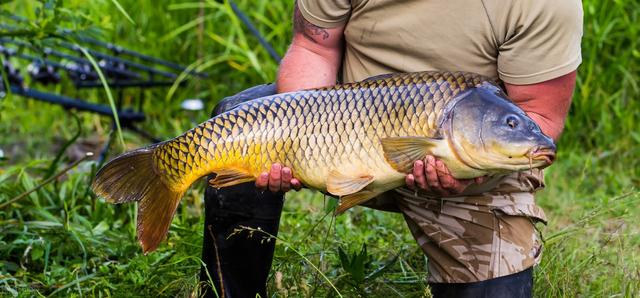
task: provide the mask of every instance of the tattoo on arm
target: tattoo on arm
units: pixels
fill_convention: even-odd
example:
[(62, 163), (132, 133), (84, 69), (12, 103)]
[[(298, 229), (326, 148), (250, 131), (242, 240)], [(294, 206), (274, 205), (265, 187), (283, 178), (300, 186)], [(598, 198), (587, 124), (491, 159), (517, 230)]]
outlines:
[(298, 7), (297, 0), (294, 8), (294, 16), (293, 20), (294, 26), (294, 31), (301, 33), (308, 39), (314, 42), (316, 42), (314, 38), (320, 37), (323, 41), (329, 38), (329, 32), (324, 28), (319, 27), (307, 21), (301, 13)]

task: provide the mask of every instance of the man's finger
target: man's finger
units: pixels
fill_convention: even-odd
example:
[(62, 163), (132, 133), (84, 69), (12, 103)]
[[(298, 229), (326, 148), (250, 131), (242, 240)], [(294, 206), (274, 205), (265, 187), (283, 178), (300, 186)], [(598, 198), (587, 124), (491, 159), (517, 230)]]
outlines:
[(267, 188), (268, 184), (269, 174), (268, 172), (262, 172), (257, 178), (255, 183), (256, 187), (263, 190)]
[(425, 162), (421, 160), (418, 160), (414, 162), (413, 172), (414, 184), (414, 185), (421, 189), (425, 190), (429, 190), (428, 181), (427, 183), (425, 172)]
[(291, 188), (292, 172), (290, 168), (286, 167), (285, 167), (283, 168), (282, 169), (282, 174), (281, 187), (281, 191), (286, 192), (290, 190)]
[(451, 175), (451, 172), (441, 160), (436, 160), (436, 166), (439, 173), (439, 177), (441, 184), (446, 191), (451, 195), (455, 195), (463, 192), (468, 186), (475, 181), (472, 179), (457, 179)]
[(459, 181), (455, 187), (453, 188), (451, 192), (454, 194), (459, 194), (463, 192), (467, 187), (473, 183), (474, 183), (474, 180), (472, 179), (469, 179), (465, 180), (459, 180)]
[(450, 191), (454, 189), (458, 186), (459, 182), (452, 176), (451, 175), (448, 169), (441, 160), (436, 160), (435, 165), (436, 163), (436, 171), (438, 174), (438, 178), (440, 183), (443, 188), (448, 190)]
[(271, 170), (269, 174), (269, 190), (273, 192), (277, 192), (280, 190), (281, 186), (281, 181), (282, 167), (280, 164), (276, 163), (272, 165)]
[(296, 178), (292, 178), (291, 181), (291, 187), (297, 191), (301, 190), (302, 186), (301, 182), (297, 179)]
[(408, 188), (412, 190), (416, 190), (415, 183), (415, 179), (413, 174), (409, 174), (405, 176), (405, 182)]
[(436, 168), (435, 159), (433, 156), (427, 156), (426, 161), (426, 165), (425, 170), (426, 180), (429, 188), (439, 194), (446, 195), (447, 193), (440, 184)]

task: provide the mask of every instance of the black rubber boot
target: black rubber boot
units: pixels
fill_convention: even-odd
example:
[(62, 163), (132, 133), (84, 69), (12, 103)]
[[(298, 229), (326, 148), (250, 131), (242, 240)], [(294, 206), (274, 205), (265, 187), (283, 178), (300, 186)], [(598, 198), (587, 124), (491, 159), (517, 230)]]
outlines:
[(524, 271), (510, 275), (484, 281), (471, 283), (430, 283), (431, 292), (435, 298), (464, 298), (468, 297), (479, 298), (528, 298), (532, 297), (533, 283), (533, 270), (530, 268)]
[[(205, 222), (202, 258), (205, 265), (201, 270), (200, 278), (204, 297), (256, 297), (256, 294), (266, 298), (266, 282), (271, 267), (275, 245), (275, 241), (264, 241), (266, 235), (262, 233), (254, 233), (251, 238), (246, 230), (233, 234), (237, 230), (246, 227), (262, 230), (271, 235), (277, 235), (283, 203), (283, 194), (257, 190), (252, 182), (221, 189), (207, 187), (205, 193)], [(223, 99), (215, 108), (213, 114), (217, 115), (231, 109), (241, 103), (252, 99), (275, 94), (275, 84), (257, 86), (246, 90), (236, 95)], [(215, 289), (210, 287), (212, 282)]]

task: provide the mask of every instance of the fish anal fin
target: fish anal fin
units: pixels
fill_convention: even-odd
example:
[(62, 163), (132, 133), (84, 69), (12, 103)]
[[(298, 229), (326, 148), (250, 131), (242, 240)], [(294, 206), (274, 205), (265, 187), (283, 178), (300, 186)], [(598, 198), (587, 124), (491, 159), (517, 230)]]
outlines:
[(209, 180), (209, 183), (212, 187), (219, 188), (227, 187), (239, 184), (256, 180), (256, 177), (244, 171), (231, 168), (216, 171), (216, 178)]
[(376, 197), (379, 193), (374, 191), (368, 190), (364, 190), (348, 195), (340, 197), (338, 206), (337, 207), (335, 213), (338, 215), (343, 213), (347, 210), (353, 207)]
[(424, 159), (426, 155), (430, 154), (438, 147), (445, 143), (445, 140), (425, 137), (393, 137), (380, 139), (383, 149), (385, 158), (392, 167), (399, 172), (404, 173), (409, 173), (413, 167), (413, 163), (417, 160)]
[(374, 181), (374, 177), (370, 175), (366, 174), (356, 175), (347, 175), (335, 170), (331, 170), (329, 174), (327, 181), (327, 191), (333, 195), (338, 196), (343, 196), (353, 194), (361, 190)]

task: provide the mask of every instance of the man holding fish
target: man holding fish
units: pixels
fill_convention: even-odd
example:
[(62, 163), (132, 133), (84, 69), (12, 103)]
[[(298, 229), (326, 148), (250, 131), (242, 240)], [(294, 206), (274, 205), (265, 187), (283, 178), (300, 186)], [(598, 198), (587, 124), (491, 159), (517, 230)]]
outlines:
[[(557, 140), (561, 133), (575, 84), (576, 70), (581, 61), (582, 9), (579, 1), (422, 1), (333, 0), (329, 1), (298, 0), (294, 14), (294, 34), (292, 43), (280, 67), (277, 83), (278, 93), (334, 85), (337, 78), (345, 82), (359, 81), (379, 74), (431, 70), (465, 70), (485, 75), (501, 83), (509, 97), (537, 123), (545, 134)], [(429, 281), (435, 296), (470, 297), (531, 297), (532, 267), (539, 262), (542, 246), (533, 224), (546, 219), (542, 210), (534, 203), (534, 192), (543, 187), (542, 174), (538, 169), (499, 176), (470, 179), (455, 179), (441, 160), (429, 156), (415, 162), (406, 179), (406, 187), (386, 193), (365, 204), (373, 208), (402, 212), (413, 235), (429, 259)], [(265, 295), (265, 284), (273, 254), (273, 243), (259, 243), (258, 239), (226, 238), (230, 231), (239, 225), (258, 227), (276, 235), (283, 200), (282, 193), (303, 187), (288, 165), (274, 164), (269, 172), (262, 173), (255, 183), (259, 188), (271, 190), (259, 196), (249, 183), (218, 190), (210, 187), (207, 191), (207, 226), (213, 226), (215, 230), (205, 229), (204, 259), (219, 291), (223, 287), (230, 296)], [(228, 99), (219, 105), (218, 112), (243, 100), (273, 94), (275, 86), (264, 86)], [(222, 269), (222, 286), (215, 272), (217, 256), (213, 254), (212, 237), (216, 238)]]

